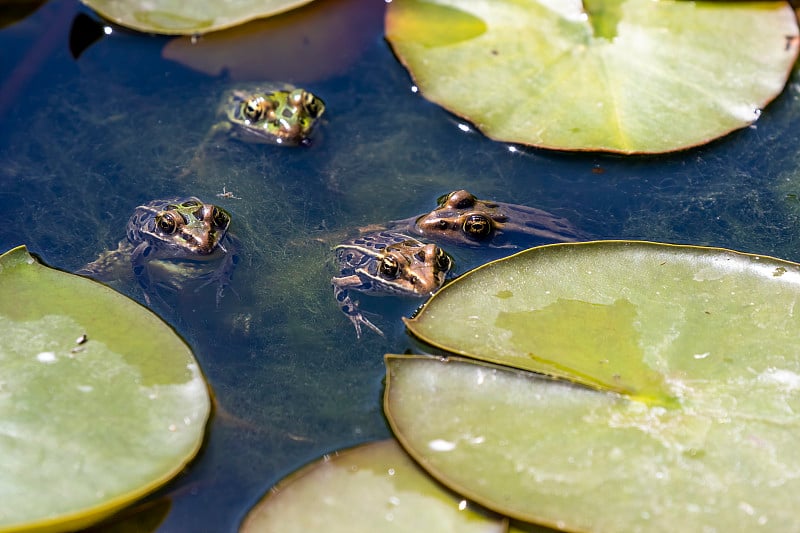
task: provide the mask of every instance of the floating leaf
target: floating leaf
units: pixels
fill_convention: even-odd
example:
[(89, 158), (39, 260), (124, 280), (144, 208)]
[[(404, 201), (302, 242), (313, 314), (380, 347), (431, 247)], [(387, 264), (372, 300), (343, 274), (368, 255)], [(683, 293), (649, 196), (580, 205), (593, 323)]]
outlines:
[(632, 395), (643, 401), (670, 406), (681, 393), (680, 378), (701, 369), (725, 375), (729, 362), (753, 358), (779, 362), (795, 356), (794, 340), (800, 333), (800, 323), (793, 312), (800, 295), (800, 266), (794, 263), (720, 249), (629, 241), (599, 241), (541, 246), (480, 267), (444, 287), (423, 308), (416, 318), (407, 321), (408, 330), (429, 344), (451, 352), (566, 379), (593, 387)]
[[(407, 451), (436, 478), (463, 496), (511, 517), (572, 531), (751, 531), (766, 528), (775, 532), (797, 529), (796, 495), (800, 489), (800, 456), (795, 452), (800, 428), (800, 353), (785, 351), (791, 340), (784, 338), (755, 349), (742, 348), (741, 359), (722, 361), (712, 356), (698, 360), (687, 354), (695, 364), (679, 376), (683, 404), (681, 408), (664, 409), (522, 371), (456, 358), (445, 360), (422, 356), (387, 356), (386, 414), (394, 432)], [(752, 308), (739, 311), (750, 315)]]
[(176, 0), (81, 0), (87, 5), (106, 18), (119, 25), (143, 32), (186, 35), (197, 34), (228, 28), (251, 20), (284, 12), (310, 2), (312, 0), (229, 0), (222, 2), (211, 0), (194, 0), (187, 2)]
[(701, 144), (756, 121), (762, 108), (782, 90), (798, 52), (798, 29), (794, 13), (787, 2), (732, 2), (668, 0), (555, 1), (545, 0), (500, 0), (486, 3), (469, 0), (395, 0), (387, 6), (386, 35), (398, 57), (408, 68), (424, 96), (468, 120), (493, 139), (564, 150), (596, 150), (626, 153), (671, 151)]
[(63, 531), (85, 527), (152, 491), (178, 473), (200, 448), (210, 409), (210, 399), (205, 382), (190, 350), (168, 325), (142, 306), (98, 283), (45, 267), (34, 260), (22, 246), (0, 256), (0, 454), (0, 531)]
[(394, 532), (495, 532), (506, 532), (505, 520), (474, 510), (429, 478), (405, 453), (394, 440), (386, 440), (331, 454), (291, 475), (274, 488), (251, 510), (240, 529), (242, 533), (268, 532), (301, 533), (316, 531), (353, 533)]

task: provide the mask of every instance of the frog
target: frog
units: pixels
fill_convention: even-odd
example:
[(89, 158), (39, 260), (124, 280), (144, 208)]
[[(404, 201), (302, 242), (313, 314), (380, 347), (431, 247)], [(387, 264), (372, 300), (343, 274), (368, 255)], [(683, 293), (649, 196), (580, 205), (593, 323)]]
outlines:
[(117, 249), (101, 253), (98, 258), (81, 268), (77, 273), (101, 281), (111, 281), (122, 276), (121, 269), (133, 274), (144, 294), (145, 302), (150, 306), (155, 298), (161, 303), (165, 303), (155, 288), (159, 285), (177, 291), (189, 280), (202, 281), (196, 290), (212, 283), (217, 283), (216, 302), (218, 306), (225, 290), (231, 282), (234, 270), (239, 260), (240, 241), (229, 231), (231, 223), (231, 215), (219, 206), (206, 203), (194, 196), (153, 200), (136, 208), (127, 223), (126, 238), (119, 242)]
[(323, 100), (309, 91), (289, 85), (276, 85), (231, 89), (225, 94), (218, 110), (221, 120), (212, 126), (196, 150), (191, 160), (178, 174), (178, 178), (182, 179), (201, 167), (208, 147), (213, 139), (222, 134), (227, 134), (231, 137), (245, 142), (286, 146), (309, 146), (311, 142), (311, 134), (324, 112), (326, 107)]
[(411, 218), (393, 221), (386, 225), (388, 229), (404, 232), (412, 236), (429, 240), (439, 244), (496, 248), (519, 248), (520, 244), (536, 239), (541, 239), (562, 242), (570, 242), (588, 239), (585, 235), (577, 229), (566, 219), (540, 209), (521, 205), (479, 199), (467, 190), (460, 189), (441, 196), (437, 200), (437, 206), (434, 210)]
[(431, 243), (426, 243), (402, 233), (390, 231), (377, 231), (347, 240), (334, 247), (338, 272), (331, 280), (334, 296), (341, 310), (354, 326), (358, 340), (362, 337), (362, 324), (380, 336), (385, 336), (381, 329), (369, 320), (359, 308), (359, 303), (353, 296), (354, 292), (378, 296), (392, 295), (421, 298), (431, 295), (444, 284), (454, 265), (452, 258), (441, 248)]
[(233, 89), (227, 93), (219, 111), (224, 120), (215, 126), (216, 130), (229, 130), (232, 136), (247, 142), (294, 146), (310, 144), (310, 135), (325, 110), (325, 105), (322, 99), (305, 89), (288, 86), (280, 89), (265, 87), (255, 88), (251, 90)]

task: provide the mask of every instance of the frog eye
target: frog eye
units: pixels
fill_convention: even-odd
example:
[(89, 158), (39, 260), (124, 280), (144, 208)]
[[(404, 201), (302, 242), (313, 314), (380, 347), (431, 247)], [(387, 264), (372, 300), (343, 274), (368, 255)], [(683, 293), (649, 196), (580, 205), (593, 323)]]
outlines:
[(452, 209), (466, 209), (474, 206), (477, 200), (477, 198), (466, 190), (458, 190), (438, 197), (436, 201), (439, 208), (448, 207)]
[(492, 232), (492, 223), (486, 216), (478, 214), (473, 214), (466, 219), (463, 225), (463, 231), (469, 236), (478, 239), (484, 239)]
[(213, 224), (217, 227), (222, 228), (226, 228), (230, 223), (230, 217), (227, 212), (222, 209), (214, 205), (212, 215)]
[(289, 101), (292, 105), (297, 106), (304, 104), (304, 98), (305, 92), (301, 89), (295, 89), (290, 92), (288, 98)]
[(181, 204), (180, 203), (180, 207), (187, 208), (192, 208), (199, 207), (203, 205), (199, 200), (196, 200), (192, 199), (194, 200), (189, 200)]
[(256, 96), (248, 99), (243, 105), (242, 111), (245, 117), (250, 120), (259, 120), (266, 111), (269, 106), (267, 100), (262, 96)]
[(304, 94), (304, 98), (303, 105), (307, 112), (310, 117), (315, 118), (321, 115), (324, 109), (324, 104), (321, 99), (317, 98), (314, 94), (306, 92)]
[(396, 277), (398, 273), (399, 267), (398, 263), (391, 257), (386, 256), (381, 260), (379, 267), (379, 273), (384, 277), (388, 279), (392, 279)]
[(169, 212), (163, 212), (165, 213), (160, 213), (156, 216), (155, 223), (157, 228), (164, 233), (169, 235), (173, 234), (177, 231), (179, 224), (178, 218), (175, 213)]
[(467, 191), (463, 190), (455, 191), (451, 193), (448, 199), (448, 204), (457, 209), (465, 209), (473, 207), (477, 201), (476, 197)]
[(449, 255), (440, 248), (437, 248), (435, 259), (435, 265), (438, 271), (448, 271), (452, 266), (452, 260)]

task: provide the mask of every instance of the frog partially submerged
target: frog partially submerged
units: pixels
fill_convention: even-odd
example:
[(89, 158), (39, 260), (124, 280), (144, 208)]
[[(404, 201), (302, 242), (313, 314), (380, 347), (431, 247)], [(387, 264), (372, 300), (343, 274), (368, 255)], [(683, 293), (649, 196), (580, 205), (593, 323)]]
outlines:
[(246, 142), (290, 146), (306, 146), (311, 144), (311, 134), (325, 110), (325, 104), (319, 97), (301, 88), (286, 85), (271, 87), (238, 88), (227, 92), (218, 110), (218, 114), (222, 120), (211, 127), (190, 161), (178, 175), (182, 179), (200, 166), (205, 156), (206, 150), (211, 141), (221, 134), (226, 134)]
[(424, 243), (401, 233), (386, 231), (378, 231), (343, 242), (334, 248), (339, 272), (331, 281), (335, 297), (341, 309), (354, 325), (358, 339), (362, 333), (362, 324), (383, 337), (383, 332), (363, 315), (352, 295), (354, 291), (372, 295), (397, 295), (415, 297), (428, 296), (441, 287), (453, 266), (453, 262), (449, 255), (436, 245)]
[(473, 247), (514, 248), (534, 238), (557, 241), (569, 241), (586, 240), (585, 236), (566, 219), (536, 208), (520, 205), (482, 200), (465, 190), (457, 190), (440, 197), (437, 201), (438, 206), (431, 212), (411, 218), (390, 222), (387, 227), (392, 230), (400, 231), (441, 244), (465, 245)]
[(190, 279), (202, 282), (198, 288), (213, 283), (217, 283), (216, 302), (220, 302), (225, 288), (230, 284), (235, 267), (238, 262), (239, 240), (229, 232), (231, 217), (225, 210), (217, 206), (205, 203), (195, 197), (155, 200), (137, 207), (128, 222), (126, 230), (127, 238), (119, 242), (118, 249), (105, 252), (76, 273), (103, 281), (110, 281), (119, 277), (118, 268), (127, 265), (143, 290), (146, 302), (150, 304), (153, 297), (163, 302), (156, 289), (158, 284), (175, 290), (179, 289)]
[(220, 109), (220, 113), (226, 119), (214, 128), (230, 131), (233, 136), (249, 142), (295, 146), (309, 144), (312, 131), (325, 110), (325, 104), (319, 97), (303, 89), (288, 86), (282, 89), (256, 88), (252, 90), (234, 89), (228, 93)]

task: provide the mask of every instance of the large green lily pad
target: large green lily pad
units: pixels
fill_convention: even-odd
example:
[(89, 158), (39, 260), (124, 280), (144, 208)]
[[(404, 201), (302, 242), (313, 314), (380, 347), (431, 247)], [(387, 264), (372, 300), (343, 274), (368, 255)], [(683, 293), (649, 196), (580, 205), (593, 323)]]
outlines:
[(106, 18), (122, 26), (144, 32), (164, 34), (194, 35), (224, 29), (244, 23), (248, 21), (281, 13), (290, 10), (307, 3), (312, 0), (228, 0), (224, 1), (206, 0), (81, 0), (87, 5)]
[(763, 107), (782, 90), (798, 52), (798, 29), (794, 13), (787, 2), (735, 2), (668, 0), (606, 0), (602, 1), (500, 0), (485, 3), (468, 0), (395, 0), (389, 4), (386, 19), (386, 35), (398, 57), (406, 65), (424, 96), (474, 123), (482, 132), (494, 139), (564, 150), (595, 150), (626, 153), (652, 153), (672, 151), (704, 143), (756, 121)]
[(413, 333), (441, 349), (506, 365), (495, 366), (476, 360), (389, 356), (385, 410), (396, 436), (421, 465), (454, 490), (490, 508), (516, 518), (577, 531), (654, 531), (751, 530), (768, 525), (771, 530), (792, 530), (800, 519), (792, 500), (800, 487), (800, 458), (795, 451), (800, 432), (800, 318), (795, 309), (800, 299), (800, 265), (777, 259), (712, 248), (625, 241), (604, 241), (543, 246), (482, 266), (451, 283), (434, 296), (407, 326)]
[(506, 531), (506, 521), (502, 517), (490, 516), (447, 491), (435, 482), (411, 460), (394, 440), (386, 440), (327, 455), (320, 460), (307, 466), (280, 482), (249, 513), (240, 529), (242, 533), (268, 532), (285, 533), (317, 531), (350, 533), (401, 532), (501, 533)]
[(599, 241), (541, 246), (480, 267), (444, 287), (423, 308), (416, 318), (406, 321), (410, 331), (424, 341), (446, 351), (547, 374), (597, 388), (627, 394), (645, 402), (669, 406), (686, 399), (688, 375), (725, 380), (750, 378), (749, 365), (779, 366), (798, 357), (796, 338), (800, 338), (800, 319), (793, 309), (800, 298), (800, 264), (720, 249), (630, 241)]
[(172, 329), (144, 307), (96, 282), (44, 267), (21, 246), (0, 256), (0, 503), (0, 531), (65, 531), (87, 526), (148, 493), (177, 474), (198, 451), (210, 410), (209, 392), (191, 351)]
[(743, 354), (743, 359), (730, 361), (696, 360), (695, 367), (676, 379), (683, 392), (683, 406), (665, 409), (526, 372), (458, 358), (446, 360), (422, 356), (387, 356), (386, 414), (394, 432), (407, 451), (437, 479), (468, 498), (510, 516), (572, 531), (794, 531), (800, 519), (795, 500), (800, 488), (800, 455), (796, 452), (800, 429), (800, 354), (781, 356), (767, 348)]

